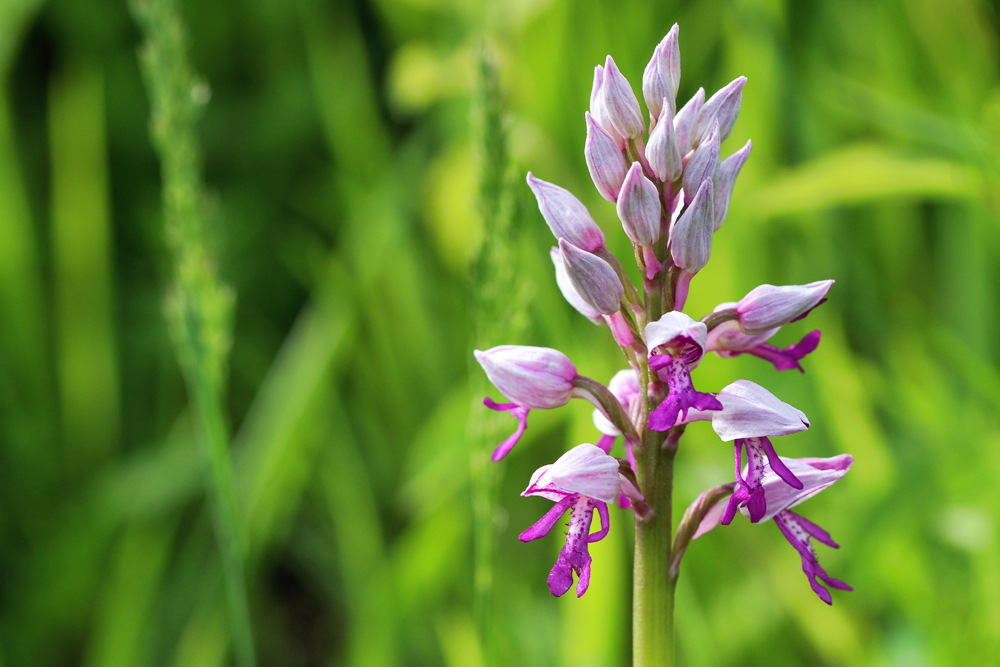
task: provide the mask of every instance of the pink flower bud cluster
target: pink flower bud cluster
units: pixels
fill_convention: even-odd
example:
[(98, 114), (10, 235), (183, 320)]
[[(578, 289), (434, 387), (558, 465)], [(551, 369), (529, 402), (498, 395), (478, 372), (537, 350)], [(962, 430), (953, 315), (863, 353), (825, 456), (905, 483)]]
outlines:
[[(691, 375), (709, 350), (726, 359), (747, 353), (770, 362), (776, 370), (803, 369), (799, 361), (818, 347), (820, 331), (811, 332), (797, 343), (781, 348), (768, 344), (783, 326), (801, 319), (825, 301), (833, 280), (786, 286), (760, 285), (736, 302), (725, 302), (698, 321), (683, 311), (693, 279), (710, 261), (713, 243), (727, 216), (737, 177), (751, 152), (751, 141), (724, 159), (722, 145), (736, 126), (747, 78), (740, 76), (707, 99), (702, 87), (681, 107), (676, 103), (681, 80), (679, 30), (676, 24), (656, 47), (643, 73), (641, 91), (649, 115), (645, 117), (633, 88), (610, 55), (596, 68), (586, 121), (585, 160), (598, 194), (611, 203), (634, 250), (641, 286), (633, 285), (621, 263), (607, 250), (605, 235), (584, 203), (568, 190), (527, 173), (527, 182), (556, 243), (551, 252), (557, 285), (569, 304), (593, 323), (606, 325), (631, 366), (615, 375), (607, 387), (580, 374), (565, 354), (549, 348), (506, 345), (474, 353), (490, 381), (508, 402), (484, 401), (490, 409), (510, 411), (518, 421), (518, 430), (495, 449), (493, 459), (502, 459), (525, 433), (529, 410), (557, 408), (578, 397), (594, 404), (594, 423), (601, 435), (596, 445), (582, 444), (535, 472), (524, 495), (538, 495), (556, 504), (540, 521), (520, 535), (524, 542), (545, 536), (567, 511), (572, 511), (566, 543), (547, 582), (554, 596), (567, 592), (577, 577), (576, 593), (582, 596), (589, 583), (591, 559), (586, 546), (608, 534), (610, 502), (631, 508), (640, 522), (654, 513), (635, 474), (637, 448), (677, 441), (687, 424), (708, 420), (722, 442), (733, 442), (735, 481), (700, 495), (684, 517), (699, 521), (688, 532), (688, 539), (730, 522), (741, 512), (754, 524), (772, 519), (800, 554), (812, 588), (828, 604), (832, 597), (816, 578), (835, 588), (850, 589), (820, 568), (810, 537), (835, 547), (828, 533), (789, 510), (847, 474), (852, 457), (793, 459), (779, 456), (770, 439), (799, 433), (811, 425), (806, 415), (755, 383), (740, 379), (716, 392), (696, 391)], [(623, 436), (625, 459), (611, 457), (617, 436)], [(590, 534), (594, 510), (601, 516), (601, 531)]]

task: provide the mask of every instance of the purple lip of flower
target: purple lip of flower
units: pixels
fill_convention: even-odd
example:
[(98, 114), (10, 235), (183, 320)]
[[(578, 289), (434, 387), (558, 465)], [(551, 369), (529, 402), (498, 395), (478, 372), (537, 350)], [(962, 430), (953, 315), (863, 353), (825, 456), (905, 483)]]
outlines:
[[(737, 510), (745, 507), (753, 524), (763, 520), (768, 512), (768, 508), (764, 484), (767, 470), (765, 456), (772, 471), (786, 484), (797, 490), (803, 489), (804, 485), (779, 458), (767, 437), (739, 438), (735, 443), (735, 473), (737, 484), (724, 512), (721, 523), (727, 526), (732, 520)], [(746, 447), (748, 462), (746, 468), (741, 470), (741, 450)]]
[[(546, 536), (567, 510), (573, 508), (566, 541), (548, 578), (550, 592), (555, 596), (562, 596), (573, 584), (573, 572), (578, 576), (577, 597), (583, 596), (589, 585), (591, 559), (587, 544), (603, 539), (609, 531), (609, 515), (607, 504), (614, 501), (621, 490), (618, 461), (591, 444), (581, 444), (566, 453), (553, 464), (538, 469), (533, 475), (529, 486), (521, 496), (539, 495), (557, 503), (539, 520), (518, 537), (523, 543)], [(600, 515), (602, 528), (598, 533), (589, 534), (595, 508)]]
[(810, 539), (811, 536), (833, 548), (839, 548), (826, 531), (802, 517), (788, 510), (784, 510), (776, 515), (774, 519), (782, 533), (788, 541), (800, 554), (802, 562), (802, 568), (813, 590), (821, 600), (832, 606), (832, 598), (830, 592), (823, 585), (816, 581), (817, 577), (832, 588), (848, 591), (854, 590), (851, 586), (840, 580), (830, 577), (820, 565)]
[(793, 490), (780, 482), (776, 474), (770, 469), (765, 474), (763, 483), (768, 509), (762, 520), (773, 518), (784, 536), (801, 555), (803, 569), (813, 590), (826, 604), (832, 604), (832, 599), (828, 590), (816, 581), (817, 577), (833, 588), (850, 591), (854, 589), (842, 581), (829, 577), (820, 565), (810, 539), (812, 537), (833, 548), (839, 548), (826, 531), (790, 510), (794, 507), (833, 484), (847, 473), (853, 463), (853, 457), (848, 454), (827, 458), (782, 458), (782, 462), (805, 484), (801, 490)]

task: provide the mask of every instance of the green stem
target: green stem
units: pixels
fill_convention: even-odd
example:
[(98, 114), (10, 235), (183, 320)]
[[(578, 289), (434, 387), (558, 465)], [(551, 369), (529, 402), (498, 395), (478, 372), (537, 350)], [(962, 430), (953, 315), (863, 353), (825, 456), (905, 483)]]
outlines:
[(251, 667), (256, 663), (245, 581), (244, 562), (244, 545), (237, 521), (236, 497), (228, 445), (229, 439), (219, 393), (206, 373), (199, 371), (206, 366), (202, 364), (190, 374), (189, 385), (194, 404), (199, 443), (206, 469), (208, 489), (214, 527), (223, 569), (233, 643), (237, 665)]
[(672, 510), (673, 466), (678, 440), (683, 429), (673, 429), (664, 440), (663, 434), (647, 430), (644, 434), (642, 451), (637, 453), (637, 476), (643, 492), (654, 513), (645, 520), (636, 519), (633, 596), (633, 667), (673, 667), (675, 660), (673, 621), (675, 580), (668, 572), (672, 534)]

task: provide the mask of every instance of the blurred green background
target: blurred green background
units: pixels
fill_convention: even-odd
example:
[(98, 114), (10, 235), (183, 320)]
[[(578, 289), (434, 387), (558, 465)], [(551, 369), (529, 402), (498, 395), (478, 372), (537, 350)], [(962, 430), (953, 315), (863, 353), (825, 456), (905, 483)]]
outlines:
[[(856, 587), (826, 607), (809, 591), (796, 554), (775, 528), (738, 521), (693, 543), (682, 566), (677, 610), (680, 665), (1000, 665), (1000, 565), (997, 537), (1000, 482), (1000, 310), (1000, 91), (997, 5), (973, 0), (646, 1), (600, 0), (246, 0), (242, 2), (182, 2), (193, 66), (212, 91), (198, 127), (219, 275), (236, 293), (235, 319), (225, 398), (256, 648), (260, 665), (625, 666), (630, 652), (630, 517), (614, 512), (610, 537), (592, 547), (595, 573), (586, 597), (552, 599), (544, 581), (561, 544), (557, 536), (523, 545), (515, 537), (549, 508), (544, 500), (518, 498), (531, 472), (574, 444), (598, 438), (586, 404), (532, 414), (527, 437), (501, 466), (485, 467), (480, 455), (514, 426), (509, 416), (483, 417), (481, 373), (470, 367), (472, 347), (514, 343), (559, 347), (588, 375), (606, 382), (624, 363), (609, 336), (570, 309), (555, 287), (547, 250), (553, 243), (523, 179), (527, 170), (569, 188), (586, 203), (623, 261), (631, 254), (613, 210), (590, 185), (582, 150), (593, 67), (610, 52), (637, 90), (652, 49), (675, 21), (681, 23), (681, 100), (747, 75), (742, 112), (724, 156), (752, 137), (754, 146), (708, 268), (694, 281), (688, 311), (697, 317), (758, 285), (838, 280), (828, 303), (774, 341), (785, 346), (817, 326), (824, 335), (804, 374), (778, 373), (757, 358), (705, 359), (694, 382), (711, 392), (742, 376), (764, 385), (811, 416), (812, 430), (777, 442), (785, 456), (853, 454), (857, 463), (844, 481), (801, 508), (843, 545), (818, 551), (826, 570)], [(4, 665), (215, 667), (233, 661), (222, 573), (183, 381), (162, 310), (173, 271), (163, 229), (159, 163), (149, 138), (149, 104), (136, 55), (142, 37), (124, 1), (0, 0), (0, 659)], [(703, 424), (689, 428), (678, 458), (677, 516), (704, 487), (731, 480), (732, 451)], [(500, 80), (482, 76), (484, 58)]]

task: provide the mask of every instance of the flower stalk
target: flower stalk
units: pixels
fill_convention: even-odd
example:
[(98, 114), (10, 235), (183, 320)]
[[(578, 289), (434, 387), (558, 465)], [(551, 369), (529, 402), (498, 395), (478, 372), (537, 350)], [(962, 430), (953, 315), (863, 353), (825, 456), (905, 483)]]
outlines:
[[(594, 425), (602, 435), (596, 444), (579, 444), (553, 463), (537, 470), (523, 496), (540, 496), (557, 504), (520, 537), (525, 542), (543, 538), (569, 511), (568, 539), (547, 581), (552, 595), (585, 594), (591, 574), (588, 544), (604, 538), (613, 519), (609, 505), (632, 510), (635, 524), (633, 596), (633, 664), (637, 667), (670, 667), (675, 664), (674, 616), (675, 588), (683, 556), (694, 539), (741, 514), (755, 524), (771, 520), (798, 553), (813, 592), (828, 605), (833, 601), (829, 589), (852, 590), (822, 570), (811, 539), (837, 549), (829, 533), (789, 509), (829, 486), (848, 472), (853, 459), (846, 454), (828, 459), (791, 459), (780, 456), (771, 440), (810, 428), (807, 416), (754, 383), (739, 379), (715, 393), (696, 389), (692, 374), (708, 351), (726, 359), (747, 353), (772, 363), (776, 371), (803, 368), (800, 361), (817, 348), (821, 333), (814, 331), (784, 349), (767, 343), (783, 326), (802, 318), (825, 301), (833, 280), (790, 286), (760, 285), (737, 302), (723, 303), (698, 321), (683, 311), (694, 280), (710, 259), (715, 234), (723, 226), (736, 178), (752, 150), (750, 142), (723, 161), (721, 145), (736, 123), (746, 79), (741, 76), (706, 101), (703, 88), (674, 114), (681, 65), (676, 25), (655, 50), (643, 76), (642, 91), (649, 110), (649, 135), (634, 91), (611, 57), (595, 68), (584, 153), (595, 186), (603, 198), (614, 203), (642, 278), (639, 290), (605, 244), (605, 238), (584, 204), (569, 191), (528, 174), (528, 182), (558, 246), (551, 251), (558, 286), (570, 305), (597, 326), (606, 325), (630, 367), (615, 374), (608, 386), (582, 375), (568, 358), (553, 349), (509, 345), (474, 352), (488, 378), (510, 402), (483, 401), (493, 410), (509, 410), (518, 421), (517, 431), (495, 450), (494, 461), (507, 454), (525, 430), (529, 410), (558, 408), (577, 397), (594, 403)], [(675, 460), (687, 424), (707, 420), (722, 442), (732, 442), (735, 480), (706, 489), (688, 508), (675, 534), (672, 520)], [(624, 458), (611, 455), (618, 436), (623, 436)], [(602, 528), (593, 533), (595, 511)]]

